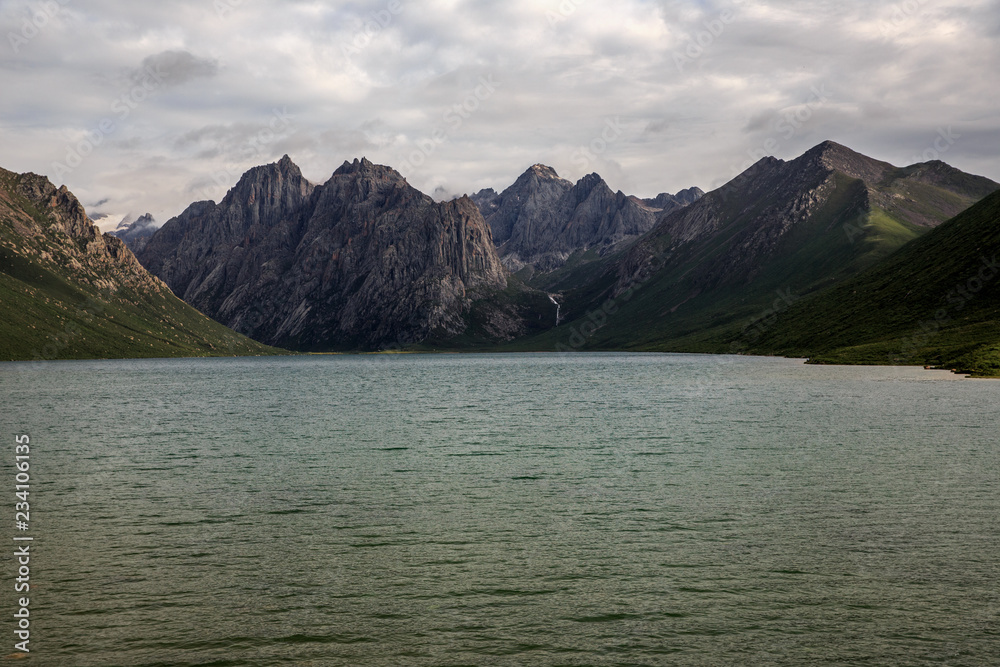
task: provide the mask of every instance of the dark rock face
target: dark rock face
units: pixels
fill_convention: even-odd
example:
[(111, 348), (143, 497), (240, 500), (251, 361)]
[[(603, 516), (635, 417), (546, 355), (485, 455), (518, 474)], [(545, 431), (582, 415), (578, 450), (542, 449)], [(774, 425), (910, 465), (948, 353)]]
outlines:
[(662, 193), (654, 198), (641, 200), (644, 205), (665, 214), (692, 204), (702, 197), (706, 194), (699, 188), (695, 187), (678, 192), (675, 196), (668, 193)]
[(500, 202), (500, 196), (493, 188), (487, 188), (469, 197), (479, 209), (485, 218), (490, 216), (498, 210)]
[(516, 229), (537, 227), (540, 221), (550, 218), (555, 214), (562, 199), (573, 186), (570, 182), (560, 178), (554, 170), (543, 165), (535, 165), (529, 169), (510, 187), (498, 196), (493, 190), (480, 192), (476, 197), (481, 200), (492, 194), (484, 216), (492, 229), (494, 241), (501, 250), (501, 255), (505, 255), (504, 247), (514, 234)]
[(527, 170), (510, 188), (498, 195), (492, 190), (484, 190), (472, 197), (490, 225), (505, 266), (514, 271), (528, 265), (542, 272), (560, 268), (574, 252), (595, 248), (602, 253), (623, 247), (651, 229), (661, 211), (668, 206), (670, 211), (682, 207), (701, 190), (686, 191), (680, 198), (662, 194), (656, 201), (659, 207), (620, 192), (614, 193), (597, 174), (590, 174), (575, 184), (561, 178), (551, 167), (536, 165)]
[(145, 246), (158, 228), (155, 220), (151, 214), (147, 213), (130, 223), (124, 221), (113, 231), (110, 234), (124, 241), (127, 247), (134, 253), (139, 253)]
[(325, 185), (312, 186), (286, 155), (280, 162), (249, 171), (219, 205), (201, 201), (164, 225), (140, 254), (141, 261), (185, 300), (213, 318), (250, 337), (292, 349), (315, 350), (355, 348), (375, 349), (462, 334), (467, 328), (466, 315), (476, 297), (507, 288), (506, 274), (493, 246), (490, 231), (475, 205), (467, 198), (439, 204), (410, 186), (395, 170), (362, 160), (344, 164)]

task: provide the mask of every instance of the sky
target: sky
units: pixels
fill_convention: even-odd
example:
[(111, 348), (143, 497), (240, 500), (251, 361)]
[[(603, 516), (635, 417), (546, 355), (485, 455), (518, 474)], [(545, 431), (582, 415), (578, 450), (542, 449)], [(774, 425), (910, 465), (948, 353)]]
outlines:
[(220, 200), (245, 170), (289, 154), (310, 181), (324, 183), (343, 161), (363, 157), (398, 170), (416, 187), (440, 200), (490, 187), (502, 191), (534, 163), (548, 164), (571, 181), (596, 171), (615, 189), (645, 197), (695, 186), (714, 190), (766, 154), (789, 160), (827, 139), (900, 166), (933, 159), (1000, 181), (1000, 6), (998, 0), (811, 0), (615, 0), (363, 0), (340, 2), (293, 0), (158, 0), (154, 3), (101, 0), (0, 0), (0, 168), (39, 173), (75, 192), (92, 216), (107, 215), (106, 222), (150, 212), (162, 223), (198, 200)]

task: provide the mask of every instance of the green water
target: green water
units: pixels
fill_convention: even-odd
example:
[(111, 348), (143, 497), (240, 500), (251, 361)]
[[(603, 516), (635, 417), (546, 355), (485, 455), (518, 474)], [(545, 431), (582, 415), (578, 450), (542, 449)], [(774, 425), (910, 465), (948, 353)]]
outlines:
[[(970, 381), (916, 369), (808, 367), (790, 360), (652, 355), (470, 355), (0, 364), (2, 478), (13, 517), (13, 436), (24, 432), (32, 437), (32, 653), (27, 665), (92, 665), (996, 665), (1000, 659), (1000, 445), (1000, 383)], [(3, 568), (0, 657), (13, 653), (14, 559), (6, 557)]]

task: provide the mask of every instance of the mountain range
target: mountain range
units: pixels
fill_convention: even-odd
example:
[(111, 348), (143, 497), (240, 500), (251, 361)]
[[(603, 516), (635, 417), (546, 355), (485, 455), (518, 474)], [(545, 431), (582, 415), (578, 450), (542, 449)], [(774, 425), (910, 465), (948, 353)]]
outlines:
[[(795, 160), (763, 159), (729, 183), (684, 208), (668, 213), (645, 235), (625, 251), (606, 260), (601, 267), (588, 266), (563, 278), (565, 325), (534, 340), (518, 342), (525, 348), (626, 349), (657, 351), (720, 352), (744, 351), (743, 331), (749, 322), (769, 311), (781, 311), (801, 299), (863, 271), (997, 189), (999, 185), (987, 179), (966, 174), (938, 161), (900, 168), (864, 156), (832, 142), (825, 142)], [(608, 303), (614, 303), (615, 317), (596, 317), (601, 326), (589, 324)]]
[(656, 199), (643, 200), (613, 191), (598, 174), (590, 174), (574, 184), (559, 177), (555, 170), (538, 163), (527, 170), (515, 183), (498, 195), (493, 189), (482, 190), (471, 197), (492, 229), (494, 241), (505, 266), (514, 271), (529, 267), (528, 277), (536, 272), (548, 272), (565, 265), (572, 255), (595, 249), (600, 256), (633, 242), (652, 228), (660, 215), (683, 207), (695, 201), (705, 193), (694, 187), (677, 195), (661, 194)]
[(313, 186), (287, 155), (280, 162), (250, 170), (219, 204), (201, 201), (166, 223), (138, 254), (144, 266), (164, 280), (178, 296), (233, 329), (266, 343), (298, 350), (381, 349), (480, 334), (482, 342), (503, 342), (527, 333), (531, 325), (509, 290), (508, 276), (496, 252), (489, 227), (469, 197), (439, 204), (410, 186), (398, 172), (363, 159), (344, 163), (324, 185)]
[[(926, 307), (950, 291), (946, 287), (980, 262), (991, 263), (999, 184), (934, 161), (901, 168), (864, 156), (834, 142), (824, 142), (793, 161), (764, 158), (732, 181), (708, 194), (696, 188), (645, 199), (614, 191), (595, 173), (571, 184), (546, 165), (534, 165), (500, 194), (491, 189), (440, 204), (415, 189), (396, 170), (360, 159), (344, 163), (324, 184), (311, 184), (289, 157), (248, 171), (221, 202), (197, 202), (158, 229), (149, 215), (114, 230), (135, 250), (138, 262), (115, 236), (98, 234), (73, 196), (32, 175), (3, 174), (11, 219), (73, 219), (68, 236), (104, 246), (118, 265), (74, 273), (80, 255), (65, 251), (55, 259), (21, 242), (5, 242), (4, 279), (42, 262), (73, 290), (104, 280), (94, 296), (114, 303), (107, 286), (132, 280), (131, 294), (156, 295), (193, 317), (190, 305), (261, 346), (215, 324), (198, 330), (205, 340), (220, 337), (253, 353), (270, 353), (277, 347), (302, 351), (414, 349), (531, 350), (621, 350), (795, 354), (821, 361), (948, 364), (989, 375), (1000, 326), (993, 286), (980, 289), (975, 303), (934, 324), (936, 334), (893, 354), (912, 326), (926, 326)], [(876, 307), (894, 315), (855, 329)], [(21, 239), (56, 233), (46, 227), (30, 233), (7, 222)], [(0, 305), (4, 311), (23, 303), (9, 295)], [(894, 311), (880, 301), (889, 295), (898, 307)], [(45, 193), (24, 199), (32, 187)]]

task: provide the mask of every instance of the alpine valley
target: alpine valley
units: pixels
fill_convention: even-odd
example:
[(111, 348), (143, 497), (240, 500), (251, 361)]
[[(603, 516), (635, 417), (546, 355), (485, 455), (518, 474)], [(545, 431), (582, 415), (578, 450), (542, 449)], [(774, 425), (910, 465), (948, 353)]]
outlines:
[[(289, 157), (249, 170), (221, 202), (197, 202), (158, 229), (148, 215), (115, 231), (124, 241), (97, 233), (73, 195), (36, 176), (2, 173), (2, 307), (8, 342), (3, 358), (25, 358), (65, 337), (58, 355), (72, 357), (215, 353), (264, 354), (279, 348), (302, 352), (405, 350), (569, 351), (586, 350), (783, 354), (841, 363), (904, 363), (941, 365), (982, 375), (1000, 374), (1000, 294), (993, 279), (1000, 242), (999, 184), (935, 161), (900, 168), (827, 141), (790, 162), (768, 157), (709, 194), (693, 188), (644, 200), (613, 189), (596, 173), (572, 184), (546, 165), (533, 165), (509, 187), (438, 203), (415, 189), (395, 170), (360, 159), (344, 163), (324, 184), (311, 184)], [(114, 321), (92, 335), (60, 336), (87, 298), (102, 306), (85, 324)]]

